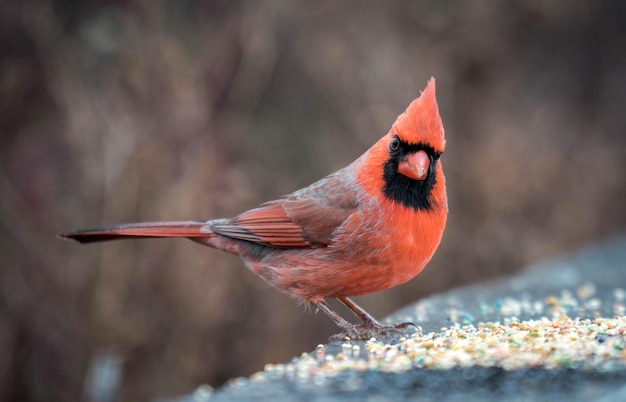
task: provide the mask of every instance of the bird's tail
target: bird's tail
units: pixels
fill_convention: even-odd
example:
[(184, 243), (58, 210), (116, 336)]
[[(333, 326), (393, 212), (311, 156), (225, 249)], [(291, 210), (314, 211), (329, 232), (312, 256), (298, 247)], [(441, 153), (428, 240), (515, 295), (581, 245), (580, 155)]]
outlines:
[(57, 237), (75, 240), (81, 243), (88, 243), (131, 238), (149, 238), (180, 237), (191, 238), (210, 237), (214, 235), (206, 222), (188, 221), (176, 221), (172, 222), (155, 222), (133, 223), (113, 225), (99, 228), (89, 229), (72, 232), (58, 235)]

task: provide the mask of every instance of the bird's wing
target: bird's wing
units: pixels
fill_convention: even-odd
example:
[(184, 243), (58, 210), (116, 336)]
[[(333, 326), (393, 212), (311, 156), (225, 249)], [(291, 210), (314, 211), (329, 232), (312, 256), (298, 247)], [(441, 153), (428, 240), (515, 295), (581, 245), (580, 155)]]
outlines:
[(357, 203), (355, 194), (334, 181), (335, 186), (321, 185), (316, 186), (307, 191), (301, 191), (273, 201), (268, 202), (225, 222), (221, 221), (210, 225), (211, 230), (222, 235), (274, 247), (289, 248), (316, 247), (323, 247), (329, 245), (332, 241), (333, 233), (356, 209)]

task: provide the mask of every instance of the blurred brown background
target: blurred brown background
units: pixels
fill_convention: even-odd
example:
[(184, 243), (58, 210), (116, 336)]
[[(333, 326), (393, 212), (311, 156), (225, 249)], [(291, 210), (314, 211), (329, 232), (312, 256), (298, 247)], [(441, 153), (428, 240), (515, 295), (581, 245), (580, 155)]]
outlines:
[(430, 76), (434, 76), (449, 146), (443, 158), (451, 210), (442, 246), (425, 272), (406, 286), (357, 299), (379, 318), (421, 297), (459, 285), (507, 275), (535, 261), (557, 256), (626, 229), (626, 3), (619, 1), (394, 1), (377, 3), (320, 1), (310, 3), (221, 1), (27, 0), (0, 2), (0, 239), (0, 400), (71, 401), (89, 397), (87, 373), (107, 362), (122, 370), (117, 400), (136, 401), (187, 393), (203, 382), (213, 385), (262, 369), (265, 363), (283, 362), (323, 341), (338, 329), (326, 317), (309, 313), (247, 271), (237, 258), (182, 240), (133, 241), (84, 246), (55, 239), (56, 233), (108, 222), (225, 218), (303, 186), (351, 162), (386, 132), (397, 115), (421, 92)]

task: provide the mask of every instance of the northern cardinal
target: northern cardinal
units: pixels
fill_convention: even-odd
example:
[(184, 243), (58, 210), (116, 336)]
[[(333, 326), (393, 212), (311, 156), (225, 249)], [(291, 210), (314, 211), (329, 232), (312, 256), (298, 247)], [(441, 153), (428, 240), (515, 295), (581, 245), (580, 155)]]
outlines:
[[(389, 132), (350, 165), (304, 188), (245, 212), (233, 218), (201, 221), (130, 223), (72, 232), (60, 236), (86, 243), (134, 237), (184, 237), (204, 245), (229, 252), (242, 258), (247, 267), (275, 288), (304, 303), (309, 303), (328, 315), (344, 331), (334, 338), (348, 336), (353, 339), (365, 339), (405, 327), (411, 323), (402, 323), (389, 326), (382, 325), (347, 297), (384, 290), (406, 282), (421, 272), (433, 255), (440, 242), (446, 221), (448, 210), (444, 176), (440, 159), (445, 147), (444, 131), (435, 96), (435, 81), (432, 77), (422, 94), (396, 119)], [(325, 298), (336, 298), (362, 319), (362, 324), (354, 325), (337, 314), (326, 302)]]

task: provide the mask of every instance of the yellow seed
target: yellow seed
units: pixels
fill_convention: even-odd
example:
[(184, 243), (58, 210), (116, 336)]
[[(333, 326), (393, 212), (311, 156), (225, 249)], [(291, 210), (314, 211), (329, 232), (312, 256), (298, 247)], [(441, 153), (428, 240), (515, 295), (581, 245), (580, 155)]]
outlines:
[(545, 300), (547, 305), (551, 306), (555, 306), (558, 302), (558, 298), (556, 296), (550, 295), (551, 296), (547, 296)]

